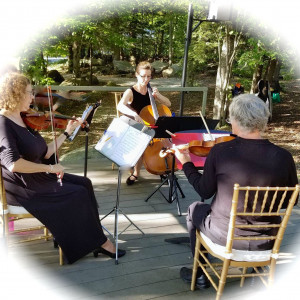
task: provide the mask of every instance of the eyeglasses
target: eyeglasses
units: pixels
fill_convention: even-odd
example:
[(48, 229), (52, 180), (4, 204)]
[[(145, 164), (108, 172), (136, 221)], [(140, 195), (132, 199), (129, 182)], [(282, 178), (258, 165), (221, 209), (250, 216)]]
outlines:
[(139, 73), (139, 76), (143, 79), (147, 78), (150, 79), (151, 79), (151, 75), (140, 75)]
[(230, 125), (231, 125), (231, 121), (230, 118), (226, 118), (228, 119), (225, 119), (225, 122)]

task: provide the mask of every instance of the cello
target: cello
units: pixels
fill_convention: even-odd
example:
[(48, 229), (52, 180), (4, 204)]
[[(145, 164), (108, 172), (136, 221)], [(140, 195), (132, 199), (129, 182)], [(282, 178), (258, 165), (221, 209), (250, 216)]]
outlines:
[[(168, 148), (172, 146), (172, 144), (169, 139), (163, 138), (154, 138), (150, 143), (146, 149), (143, 156), (143, 163), (146, 169), (149, 173), (157, 175), (161, 175), (171, 172), (173, 159), (171, 156), (164, 157), (160, 157), (159, 154), (162, 149)], [(170, 109), (166, 106), (162, 104), (156, 105), (155, 100), (152, 94), (152, 89), (149, 82), (147, 86), (149, 96), (151, 105), (144, 107), (140, 112), (139, 116), (143, 119), (145, 123), (154, 124), (157, 120), (159, 116), (172, 116)], [(174, 167), (177, 171), (177, 167), (176, 163)]]

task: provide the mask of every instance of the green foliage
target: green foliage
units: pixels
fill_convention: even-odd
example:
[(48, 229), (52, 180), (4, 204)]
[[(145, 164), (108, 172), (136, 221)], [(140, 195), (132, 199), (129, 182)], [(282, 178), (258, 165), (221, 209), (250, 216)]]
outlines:
[[(149, 0), (123, 0), (115, 1), (103, 0), (99, 1), (89, 2), (78, 10), (71, 11), (50, 27), (46, 29), (27, 43), (20, 53), (22, 71), (29, 75), (35, 83), (48, 82), (47, 72), (50, 65), (47, 61), (47, 57), (71, 57), (76, 45), (80, 52), (78, 58), (89, 58), (90, 52), (94, 58), (111, 57), (138, 62), (142, 60), (158, 60), (167, 61), (171, 58), (173, 63), (182, 63), (184, 52), (188, 7), (192, 2), (194, 10), (194, 27), (201, 20), (205, 20), (208, 13), (208, 1), (184, 0), (180, 1), (164, 0), (159, 1)], [(269, 30), (248, 17), (238, 17), (248, 23), (242, 29), (235, 23), (229, 34), (233, 35), (237, 31), (242, 30), (243, 38), (233, 65), (233, 74), (249, 80), (258, 64), (266, 64), (266, 58), (275, 57), (280, 57), (284, 65), (284, 75), (287, 79), (293, 76), (295, 63), (288, 64), (295, 55), (289, 48), (283, 49), (277, 36), (269, 34)], [(219, 55), (218, 50), (219, 41), (223, 39), (225, 31), (224, 23), (203, 22), (193, 33), (189, 50), (188, 73), (191, 83), (197, 74), (209, 71), (215, 72), (217, 68)]]

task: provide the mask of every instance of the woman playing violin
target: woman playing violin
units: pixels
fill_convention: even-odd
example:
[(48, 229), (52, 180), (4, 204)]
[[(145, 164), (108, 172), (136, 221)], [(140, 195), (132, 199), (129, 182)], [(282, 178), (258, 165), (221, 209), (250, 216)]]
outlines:
[[(242, 186), (295, 186), (298, 182), (295, 164), (292, 155), (284, 149), (275, 145), (263, 137), (263, 133), (267, 125), (270, 114), (267, 105), (256, 96), (248, 94), (243, 94), (234, 98), (229, 109), (229, 114), (233, 133), (238, 136), (233, 140), (215, 145), (208, 154), (205, 164), (203, 175), (199, 173), (192, 162), (187, 150), (175, 150), (175, 154), (182, 164), (184, 172), (190, 183), (201, 197), (207, 199), (214, 197), (210, 205), (202, 202), (195, 202), (188, 208), (187, 225), (191, 242), (191, 249), (194, 256), (196, 228), (198, 229), (214, 242), (223, 246), (226, 244), (227, 234), (234, 184), (238, 183)], [(267, 250), (272, 248), (273, 244), (272, 240), (254, 240), (249, 244), (242, 240), (234, 241), (234, 248), (242, 250)], [(209, 286), (208, 280), (199, 267), (197, 275), (197, 284), (199, 288), (205, 288)], [(181, 278), (187, 282), (191, 281), (192, 270), (184, 267), (180, 272)], [(256, 232), (251, 232), (257, 236), (264, 235), (273, 235), (273, 232), (265, 232), (263, 228), (258, 228)], [(277, 222), (271, 217), (262, 217), (259, 222)], [(255, 222), (255, 220), (243, 220), (237, 218), (237, 222)], [(247, 229), (241, 229), (236, 235), (243, 235)], [(257, 207), (261, 205), (258, 200)]]
[[(115, 247), (104, 234), (100, 222), (96, 199), (91, 182), (88, 178), (64, 173), (64, 167), (58, 163), (50, 165), (43, 163), (46, 159), (50, 158), (55, 151), (54, 142), (47, 144), (38, 132), (27, 128), (21, 117), (20, 112), (28, 110), (33, 97), (32, 87), (28, 78), (18, 73), (10, 73), (3, 76), (0, 81), (0, 158), (7, 198), (8, 204), (22, 206), (43, 223), (52, 233), (63, 252), (68, 263), (72, 263), (91, 252), (96, 250), (111, 257), (115, 256)], [(69, 121), (64, 134), (58, 136), (56, 143), (59, 148), (68, 135), (81, 123), (81, 119)], [(125, 250), (119, 250), (118, 257), (125, 255)], [(57, 181), (57, 175), (63, 181), (61, 186)]]
[[(125, 91), (118, 105), (117, 109), (122, 113), (134, 119), (139, 122), (144, 123), (143, 119), (138, 115), (144, 107), (150, 105), (150, 100), (148, 92), (147, 86), (151, 79), (152, 73), (152, 68), (149, 62), (144, 61), (137, 64), (135, 75), (137, 79), (137, 83), (130, 88)], [(142, 166), (142, 157), (135, 166), (132, 174), (128, 177), (127, 181), (126, 181), (128, 185), (132, 185), (137, 179), (140, 173), (140, 170)], [(160, 94), (157, 88), (153, 88), (153, 95), (157, 103), (163, 104), (168, 107), (172, 106), (170, 100), (166, 97)]]

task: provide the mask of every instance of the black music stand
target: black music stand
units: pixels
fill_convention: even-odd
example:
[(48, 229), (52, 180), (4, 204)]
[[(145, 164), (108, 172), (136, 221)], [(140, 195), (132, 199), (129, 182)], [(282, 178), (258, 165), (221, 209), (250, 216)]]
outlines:
[[(118, 237), (124, 232), (132, 225), (144, 235), (144, 233), (127, 215), (120, 209), (119, 204), (120, 197), (121, 181), (122, 173), (123, 169), (119, 165), (118, 170), (118, 177), (117, 194), (115, 206), (111, 209), (112, 210), (100, 219), (100, 222), (108, 216), (113, 213), (114, 213), (115, 217), (114, 228), (114, 233), (113, 235), (101, 224), (104, 229), (112, 236), (114, 237), (116, 247), (116, 251), (115, 264), (118, 264)], [(129, 221), (129, 225), (124, 229), (120, 232), (119, 233), (118, 221), (119, 217), (119, 213), (120, 213)], [(127, 170), (126, 168), (123, 170)]]
[(88, 134), (90, 130), (90, 126), (92, 121), (92, 119), (97, 109), (101, 104), (101, 101), (99, 101), (92, 105), (88, 106), (82, 115), (82, 121), (83, 119), (86, 123), (87, 124), (83, 127), (79, 126), (74, 130), (72, 134), (68, 139), (69, 141), (73, 141), (73, 140), (76, 136), (78, 133), (79, 129), (81, 129), (81, 131), (85, 131), (85, 149), (84, 168), (84, 177), (88, 176), (87, 175), (87, 169), (88, 151), (88, 147), (89, 139)]
[[(199, 130), (206, 129), (206, 128), (201, 117), (193, 116), (171, 117), (165, 116), (163, 116), (158, 118), (155, 125), (158, 126), (155, 130), (155, 134), (154, 138), (170, 138), (170, 136), (166, 131), (166, 129), (173, 133), (182, 131), (191, 130)], [(211, 130), (215, 129), (215, 128), (219, 122), (219, 120), (205, 118), (205, 120), (209, 129)]]
[[(145, 233), (120, 209), (119, 204), (120, 200), (121, 180), (123, 170), (128, 170), (136, 164), (137, 160), (141, 157), (149, 143), (155, 134), (154, 130), (150, 129), (143, 125), (136, 122), (136, 121), (126, 118), (115, 118), (110, 125), (95, 147), (98, 151), (113, 162), (118, 166), (118, 181), (116, 203), (109, 213), (108, 213), (99, 220), (101, 221), (114, 212), (115, 217), (114, 230), (114, 237), (116, 248), (116, 255), (115, 264), (118, 264), (118, 237), (132, 225), (143, 234)], [(119, 213), (120, 213), (129, 221), (129, 225), (121, 232), (119, 233), (118, 223)]]

